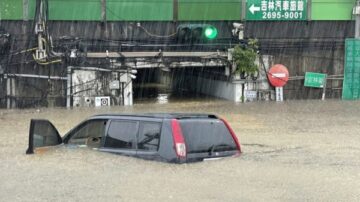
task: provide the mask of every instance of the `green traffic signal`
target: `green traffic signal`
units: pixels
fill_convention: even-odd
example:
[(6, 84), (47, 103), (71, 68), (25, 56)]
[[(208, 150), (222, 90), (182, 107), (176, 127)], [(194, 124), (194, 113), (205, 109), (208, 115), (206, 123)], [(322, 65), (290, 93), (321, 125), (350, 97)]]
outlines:
[(206, 24), (182, 24), (177, 27), (177, 41), (180, 43), (194, 43), (205, 42), (215, 40), (218, 36), (218, 31), (216, 27), (212, 25)]
[(213, 26), (207, 26), (205, 29), (204, 34), (207, 39), (212, 40), (216, 38), (217, 38), (218, 32), (218, 30)]

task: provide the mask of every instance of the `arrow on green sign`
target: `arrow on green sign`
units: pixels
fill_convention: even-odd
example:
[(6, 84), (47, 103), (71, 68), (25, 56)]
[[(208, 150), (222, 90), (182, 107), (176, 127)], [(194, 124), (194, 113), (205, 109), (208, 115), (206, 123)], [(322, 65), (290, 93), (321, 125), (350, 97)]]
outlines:
[(256, 14), (254, 13), (260, 11), (260, 7), (256, 7), (253, 3), (252, 5), (249, 9), (249, 10), (252, 14)]

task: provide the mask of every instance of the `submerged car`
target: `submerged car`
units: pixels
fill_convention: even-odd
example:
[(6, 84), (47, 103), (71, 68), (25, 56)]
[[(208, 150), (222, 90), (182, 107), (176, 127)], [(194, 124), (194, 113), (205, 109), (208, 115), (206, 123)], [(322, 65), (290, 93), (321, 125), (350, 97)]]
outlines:
[(183, 163), (217, 159), (224, 157), (237, 155), (241, 153), (241, 148), (238, 140), (234, 132), (226, 121), (214, 115), (208, 114), (105, 114), (93, 116), (84, 121), (70, 131), (62, 138), (57, 130), (52, 123), (47, 120), (32, 119), (30, 124), (29, 139), (29, 146), (26, 152), (28, 154), (33, 154), (36, 148), (67, 144), (85, 146), (101, 151), (137, 157), (145, 159), (177, 163)]

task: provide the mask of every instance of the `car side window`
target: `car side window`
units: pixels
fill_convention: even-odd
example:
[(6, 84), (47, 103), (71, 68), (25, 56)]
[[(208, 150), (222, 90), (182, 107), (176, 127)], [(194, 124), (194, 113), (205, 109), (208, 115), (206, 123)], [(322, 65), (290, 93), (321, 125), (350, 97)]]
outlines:
[(134, 121), (113, 120), (110, 124), (108, 131), (108, 133), (105, 140), (104, 146), (106, 147), (115, 148), (128, 149), (132, 149), (134, 145), (133, 144), (135, 140), (137, 132), (138, 132), (138, 122)]
[(100, 146), (100, 141), (105, 132), (105, 131), (107, 120), (89, 120), (74, 130), (69, 141), (69, 143), (74, 144), (83, 144), (91, 146), (96, 146), (96, 147)]
[(152, 122), (142, 122), (140, 128), (140, 130), (138, 136), (137, 148), (140, 150), (155, 151), (157, 151), (159, 146), (161, 130), (161, 125), (160, 123)]

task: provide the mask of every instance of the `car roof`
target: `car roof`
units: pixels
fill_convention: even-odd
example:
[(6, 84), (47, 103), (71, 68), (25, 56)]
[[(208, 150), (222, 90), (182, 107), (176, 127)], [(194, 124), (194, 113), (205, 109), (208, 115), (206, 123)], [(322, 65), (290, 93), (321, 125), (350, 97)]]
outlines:
[(215, 115), (211, 114), (204, 114), (184, 113), (151, 113), (127, 114), (115, 113), (113, 114), (100, 114), (92, 116), (91, 118), (108, 118), (127, 117), (149, 118), (168, 119), (177, 119), (204, 118), (210, 118), (215, 119), (219, 118)]

